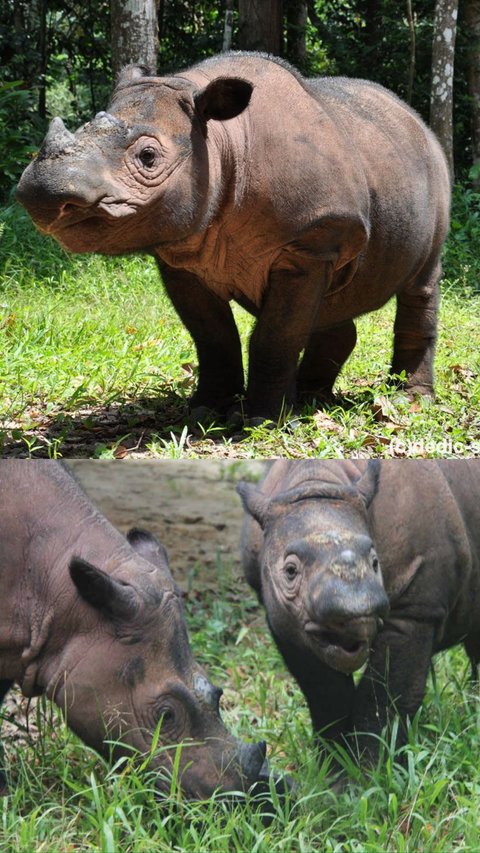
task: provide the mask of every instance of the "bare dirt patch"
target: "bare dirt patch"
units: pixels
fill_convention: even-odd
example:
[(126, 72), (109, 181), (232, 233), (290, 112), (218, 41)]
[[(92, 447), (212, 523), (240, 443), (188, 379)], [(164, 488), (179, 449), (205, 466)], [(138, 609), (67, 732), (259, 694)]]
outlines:
[(104, 461), (73, 460), (68, 462), (68, 466), (94, 503), (116, 528), (125, 533), (133, 526), (145, 528), (159, 538), (168, 551), (171, 569), (177, 581), (183, 585), (194, 565), (197, 577), (208, 582), (219, 554), (238, 570), (240, 564), (239, 545), (243, 514), (240, 499), (235, 490), (236, 483), (243, 477), (259, 476), (263, 469), (261, 462), (232, 463), (212, 460), (140, 460), (127, 463)]

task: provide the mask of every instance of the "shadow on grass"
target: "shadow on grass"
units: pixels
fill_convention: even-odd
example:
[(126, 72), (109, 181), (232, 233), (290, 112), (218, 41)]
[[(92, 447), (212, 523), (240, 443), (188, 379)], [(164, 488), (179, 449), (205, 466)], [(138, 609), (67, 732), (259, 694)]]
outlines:
[[(192, 420), (187, 401), (168, 384), (159, 387), (152, 393), (139, 396), (115, 395), (115, 399), (105, 403), (83, 400), (69, 410), (68, 404), (47, 409), (42, 402), (33, 402), (17, 415), (0, 418), (0, 454), (4, 457), (68, 458), (75, 457), (122, 459), (130, 455), (141, 456), (160, 455), (170, 457), (191, 455), (200, 456), (241, 455), (242, 442), (252, 441), (252, 430), (239, 424), (232, 426), (214, 418), (201, 424)], [(305, 405), (289, 413), (281, 430), (292, 435), (298, 432), (300, 425), (315, 424), (316, 419), (321, 419), (316, 426), (327, 427), (331, 425), (337, 431), (336, 420), (340, 412), (368, 407), (372, 399), (372, 388), (362, 388), (357, 399), (336, 395), (330, 401)], [(271, 424), (272, 436), (279, 433), (277, 425)], [(270, 429), (261, 426), (268, 436)]]

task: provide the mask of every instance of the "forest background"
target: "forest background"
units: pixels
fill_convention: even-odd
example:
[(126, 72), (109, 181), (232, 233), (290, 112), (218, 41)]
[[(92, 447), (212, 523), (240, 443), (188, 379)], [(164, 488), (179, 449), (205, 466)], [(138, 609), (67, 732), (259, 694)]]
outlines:
[(480, 0), (313, 0), (141, 0), (102, 0), (82, 2), (60, 0), (4, 0), (0, 12), (0, 190), (5, 197), (20, 175), (27, 155), (33, 152), (43, 137), (49, 118), (59, 113), (67, 124), (76, 125), (106, 106), (116, 70), (131, 60), (157, 65), (158, 74), (167, 74), (226, 48), (264, 50), (284, 57), (307, 75), (334, 74), (363, 77), (382, 83), (410, 103), (434, 127), (449, 155), (451, 147), (456, 179), (478, 183), (480, 176)]

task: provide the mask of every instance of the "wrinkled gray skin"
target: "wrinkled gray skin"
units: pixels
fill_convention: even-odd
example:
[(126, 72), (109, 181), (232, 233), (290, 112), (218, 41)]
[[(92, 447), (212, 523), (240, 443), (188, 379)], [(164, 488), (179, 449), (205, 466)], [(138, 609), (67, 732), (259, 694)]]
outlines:
[(130, 746), (144, 754), (150, 749), (152, 735), (161, 719), (159, 747), (173, 745), (153, 756), (151, 769), (158, 769), (158, 792), (169, 792), (168, 774), (175, 756), (175, 745), (183, 741), (179, 780), (185, 797), (203, 799), (216, 790), (243, 791), (260, 778), (266, 744), (243, 744), (227, 732), (218, 713), (221, 690), (215, 688), (191, 655), (179, 592), (169, 572), (165, 549), (145, 531), (132, 530), (126, 539), (102, 517), (65, 469), (55, 462), (28, 462), (3, 461), (0, 466), (0, 514), (2, 521), (0, 540), (0, 701), (13, 683), (17, 683), (25, 696), (45, 694), (61, 708), (70, 727), (89, 745), (108, 758), (113, 752), (106, 740), (121, 741), (112, 755), (131, 754)]
[[(463, 642), (475, 673), (480, 657), (480, 461), (287, 461), (273, 462), (260, 488), (242, 483), (239, 488), (246, 512), (242, 536), (242, 553), (245, 576), (265, 605), (270, 629), (287, 665), (307, 698), (315, 734), (335, 740), (360, 732), (355, 743), (373, 761), (379, 751), (376, 737), (396, 710), (403, 721), (415, 714), (421, 703), (432, 658), (436, 652)], [(356, 688), (351, 674), (366, 663), (365, 670)], [(398, 743), (406, 736), (404, 726)]]
[(277, 419), (284, 403), (327, 396), (356, 341), (354, 318), (384, 305), (395, 293), (397, 298), (392, 374), (405, 372), (410, 393), (432, 394), (440, 255), (449, 220), (449, 174), (439, 144), (417, 115), (389, 91), (366, 81), (337, 78), (305, 79), (280, 60), (260, 54), (233, 53), (211, 58), (170, 78), (155, 78), (142, 66), (127, 67), (120, 76), (109, 107), (72, 135), (56, 117), (37, 157), (24, 172), (17, 195), (41, 231), (53, 236), (69, 251), (114, 254), (149, 250), (157, 259), (169, 297), (194, 340), (199, 360), (199, 383), (190, 404), (196, 417), (208, 410), (234, 415), (236, 399), (245, 393), (241, 346), (229, 301), (235, 299), (258, 319), (250, 342), (246, 410), (252, 420)]

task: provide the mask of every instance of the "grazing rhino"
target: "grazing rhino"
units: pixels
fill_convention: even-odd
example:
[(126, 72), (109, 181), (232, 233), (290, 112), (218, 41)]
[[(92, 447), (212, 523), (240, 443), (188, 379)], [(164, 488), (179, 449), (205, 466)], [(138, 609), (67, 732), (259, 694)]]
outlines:
[[(270, 629), (287, 666), (307, 698), (315, 734), (337, 741), (355, 732), (361, 749), (372, 759), (377, 758), (379, 734), (396, 709), (403, 721), (415, 714), (421, 703), (433, 654), (462, 642), (475, 670), (480, 659), (480, 461), (283, 461), (273, 462), (259, 488), (243, 483), (238, 487), (246, 512), (242, 534), (242, 553), (245, 576), (265, 606)], [(366, 668), (357, 687), (352, 674), (366, 663)]]
[(265, 743), (243, 744), (227, 732), (218, 713), (221, 690), (214, 687), (193, 658), (187, 635), (180, 594), (170, 574), (165, 549), (146, 532), (133, 529), (126, 539), (105, 520), (63, 467), (54, 462), (3, 461), (0, 465), (0, 512), (2, 523), (0, 538), (0, 701), (15, 682), (26, 697), (44, 694), (62, 708), (69, 726), (89, 745), (106, 757), (130, 754), (132, 747), (144, 754), (150, 750), (154, 733), (160, 723), (159, 748), (152, 758), (151, 767), (158, 770), (158, 792), (169, 793), (167, 773), (173, 766), (177, 744), (182, 743), (178, 780), (186, 797), (204, 799), (215, 791), (246, 791), (256, 781), (266, 782)]
[(258, 318), (250, 341), (246, 409), (253, 425), (265, 419), (277, 420), (285, 403), (328, 395), (356, 340), (354, 318), (383, 306), (395, 293), (397, 297), (392, 374), (404, 374), (409, 392), (432, 394), (440, 256), (449, 221), (449, 174), (440, 145), (416, 113), (381, 86), (365, 81), (342, 78), (305, 79), (284, 61), (260, 53), (225, 53), (168, 78), (153, 77), (144, 66), (128, 66), (120, 75), (109, 107), (73, 134), (55, 117), (39, 153), (20, 179), (17, 196), (41, 231), (54, 236), (68, 251), (113, 254), (147, 250), (156, 257), (169, 298), (195, 341), (199, 364), (198, 388), (189, 402), (196, 419), (211, 409), (236, 419), (245, 384), (240, 341), (229, 302), (233, 299)]

